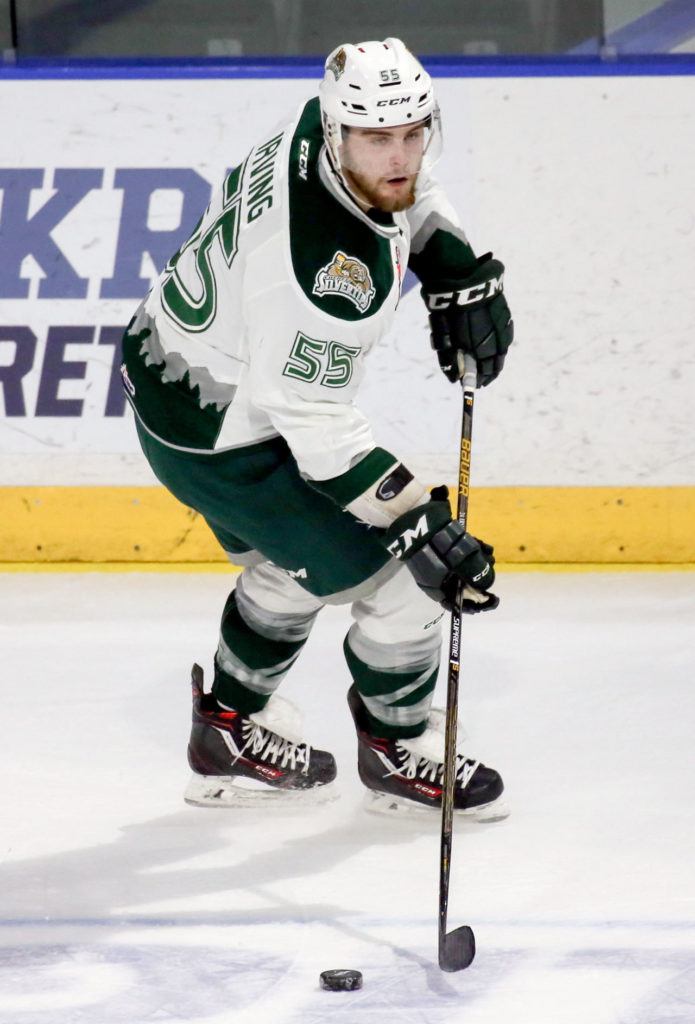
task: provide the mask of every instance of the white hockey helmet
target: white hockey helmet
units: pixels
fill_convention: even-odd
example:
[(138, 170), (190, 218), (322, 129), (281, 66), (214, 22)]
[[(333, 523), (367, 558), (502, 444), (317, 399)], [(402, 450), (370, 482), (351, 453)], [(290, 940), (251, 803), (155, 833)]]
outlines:
[(429, 165), (433, 164), (441, 154), (442, 142), (440, 113), (435, 98), (431, 77), (400, 39), (388, 38), (383, 41), (370, 41), (357, 44), (344, 44), (336, 48), (326, 59), (324, 77), (319, 87), (324, 137), (334, 170), (341, 172), (340, 148), (343, 142), (342, 127), (386, 128), (424, 121), (426, 130), (425, 151)]

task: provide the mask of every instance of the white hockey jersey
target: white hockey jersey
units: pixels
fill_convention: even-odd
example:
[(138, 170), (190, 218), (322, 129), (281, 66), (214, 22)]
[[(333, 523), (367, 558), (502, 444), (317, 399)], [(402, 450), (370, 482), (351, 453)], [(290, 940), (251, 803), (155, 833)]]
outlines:
[(423, 278), (422, 267), (431, 267), (433, 282), (463, 272), (475, 259), (440, 188), (421, 172), (414, 206), (404, 214), (365, 213), (350, 198), (332, 171), (324, 150), (318, 99), (303, 105), (294, 121), (257, 145), (217, 191), (191, 237), (170, 261), (129, 326), (124, 342), (124, 381), (132, 405), (145, 428), (166, 443), (185, 450), (216, 452), (247, 446), (280, 435), (286, 440), (302, 474), (311, 482), (339, 478), (376, 447), (368, 420), (353, 404), (364, 372), (365, 357), (391, 326), (408, 262)]

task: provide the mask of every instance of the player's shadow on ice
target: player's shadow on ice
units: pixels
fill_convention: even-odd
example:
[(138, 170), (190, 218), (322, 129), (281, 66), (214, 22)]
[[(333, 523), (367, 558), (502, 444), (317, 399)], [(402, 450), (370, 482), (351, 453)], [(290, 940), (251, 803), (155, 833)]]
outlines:
[[(408, 846), (421, 827), (417, 822), (395, 820), (385, 827), (384, 820), (354, 809), (345, 801), (347, 817), (321, 831), (326, 815), (321, 806), (315, 809), (317, 828), (283, 838), (283, 820), (293, 821), (289, 813), (188, 809), (160, 818), (124, 827), (114, 842), (10, 863), (0, 868), (0, 887), (4, 895), (1, 924), (84, 924), (117, 929), (126, 924), (213, 924), (227, 927), (255, 924), (323, 924), (358, 940), (390, 949), (394, 955), (424, 970), (429, 988), (445, 996), (455, 992), (432, 960), (377, 936), (349, 903), (298, 902), (267, 887), (319, 871), (326, 872), (377, 844), (382, 854), (385, 885), (390, 885), (395, 870), (405, 879), (412, 866), (406, 849), (400, 871), (397, 847)], [(152, 905), (212, 904), (208, 897), (219, 895), (223, 906), (229, 906), (235, 890), (256, 895), (267, 905), (263, 909), (211, 912), (193, 909), (149, 910)], [(261, 850), (254, 849), (254, 832), (267, 845), (269, 826), (277, 831), (275, 846)], [(229, 851), (229, 859), (211, 858), (216, 851)], [(345, 887), (346, 895), (355, 887), (352, 882)], [(436, 935), (436, 920), (433, 912), (432, 929)], [(401, 916), (396, 903), (394, 916)]]

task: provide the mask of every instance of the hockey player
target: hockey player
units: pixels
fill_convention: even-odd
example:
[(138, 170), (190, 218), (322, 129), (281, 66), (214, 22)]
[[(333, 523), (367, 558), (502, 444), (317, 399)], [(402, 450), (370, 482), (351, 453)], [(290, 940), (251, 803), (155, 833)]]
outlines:
[[(157, 477), (177, 498), (202, 514), (232, 562), (244, 567), (223, 611), (211, 693), (204, 693), (201, 668), (193, 668), (193, 726), (188, 753), (193, 774), (185, 799), (200, 805), (237, 805), (249, 801), (329, 798), (336, 769), (333, 756), (306, 743), (295, 712), (275, 691), (301, 651), (318, 613), (326, 603), (350, 604), (353, 621), (343, 649), (353, 681), (348, 698), (357, 731), (359, 773), (375, 808), (440, 806), (443, 747), (442, 716), (430, 711), (441, 648), (440, 622), (462, 579), (467, 614), (495, 608), (493, 548), (464, 533), (452, 519), (445, 488), (429, 493), (397, 457), (375, 444), (367, 418), (353, 405), (368, 353), (391, 327), (406, 266), (417, 273), (430, 314), (433, 347), (449, 380), (461, 378), (464, 351), (474, 354), (483, 386), (498, 376), (513, 334), (502, 286), (503, 265), (489, 254), (477, 260), (447, 199), (428, 174), (441, 149), (440, 117), (430, 76), (399, 39), (339, 46), (327, 59), (318, 97), (304, 104), (292, 121), (263, 138), (223, 182), (190, 238), (169, 262), (126, 330), (122, 371), (142, 447)], [(503, 785), (499, 773), (460, 752), (457, 756), (455, 808), (480, 818), (496, 816)]]

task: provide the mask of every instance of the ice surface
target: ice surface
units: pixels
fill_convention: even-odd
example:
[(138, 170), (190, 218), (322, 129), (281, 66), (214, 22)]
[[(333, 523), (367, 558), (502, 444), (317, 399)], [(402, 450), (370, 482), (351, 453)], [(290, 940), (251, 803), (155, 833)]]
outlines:
[[(337, 754), (342, 798), (328, 807), (288, 812), (202, 810), (184, 806), (190, 665), (195, 658), (210, 670), (219, 616), (231, 579), (221, 574), (0, 574), (0, 636), (3, 672), (0, 907), (0, 1021), (4, 1024), (222, 1024), (365, 1024), (692, 1024), (695, 1019), (695, 663), (695, 573), (501, 575), (499, 612), (465, 623), (462, 710), (472, 750), (504, 773), (512, 816), (497, 825), (456, 824), (449, 925), (472, 924), (479, 953), (470, 970), (446, 976), (436, 966), (439, 821), (381, 819), (362, 811), (352, 726), (343, 698), (349, 682), (339, 645), (350, 620), (347, 609), (327, 609), (282, 692), (304, 708), (309, 739)], [(321, 969), (353, 966), (364, 973), (364, 988), (358, 993), (326, 993), (317, 986)]]

